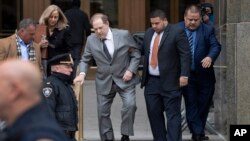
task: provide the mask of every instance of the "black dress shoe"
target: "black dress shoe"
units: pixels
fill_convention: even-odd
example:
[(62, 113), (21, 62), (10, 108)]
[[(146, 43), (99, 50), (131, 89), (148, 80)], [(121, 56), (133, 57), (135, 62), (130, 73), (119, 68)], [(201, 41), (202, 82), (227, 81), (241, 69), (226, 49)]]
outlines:
[(203, 135), (201, 136), (202, 140), (209, 140), (209, 137), (205, 135)]
[(122, 141), (130, 141), (129, 136), (127, 135), (122, 135), (121, 140)]
[(203, 141), (202, 137), (200, 136), (198, 136), (192, 135), (192, 141)]

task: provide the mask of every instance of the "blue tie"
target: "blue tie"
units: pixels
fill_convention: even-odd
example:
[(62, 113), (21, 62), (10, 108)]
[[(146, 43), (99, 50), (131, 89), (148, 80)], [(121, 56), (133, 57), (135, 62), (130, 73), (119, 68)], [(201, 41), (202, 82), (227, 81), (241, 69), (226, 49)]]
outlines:
[(192, 35), (193, 32), (188, 30), (188, 39), (190, 47), (192, 59), (191, 68), (193, 71), (195, 69), (194, 60), (194, 51), (193, 38), (193, 33)]
[(191, 51), (193, 57), (193, 36), (192, 31), (188, 31), (188, 39)]

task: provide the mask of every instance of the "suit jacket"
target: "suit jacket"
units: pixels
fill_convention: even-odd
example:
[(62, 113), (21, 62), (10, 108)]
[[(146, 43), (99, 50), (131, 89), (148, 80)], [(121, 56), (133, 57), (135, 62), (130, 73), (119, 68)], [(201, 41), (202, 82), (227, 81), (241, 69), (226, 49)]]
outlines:
[[(2, 61), (13, 58), (18, 58), (18, 55), (16, 43), (16, 36), (15, 34), (13, 35), (12, 36), (1, 39), (0, 40), (0, 61)], [(34, 42), (33, 42), (31, 46), (35, 48), (36, 56), (36, 61), (34, 63), (42, 72), (41, 57), (40, 46)]]
[[(87, 39), (85, 47), (84, 54), (82, 55), (82, 59), (80, 63), (80, 72), (84, 72), (87, 73), (89, 61), (93, 58), (95, 61), (97, 66), (96, 79), (95, 84), (96, 82), (96, 88), (97, 94), (109, 94), (113, 81), (122, 89), (125, 89), (133, 85), (138, 84), (140, 80), (137, 71), (139, 64), (141, 55), (138, 47), (132, 37), (127, 30), (111, 29), (113, 35), (114, 45), (114, 52), (113, 57), (111, 61), (109, 61), (103, 50), (103, 45), (101, 40), (95, 34), (91, 34)], [(129, 70), (134, 73), (133, 77), (130, 81), (126, 82), (123, 81), (122, 78), (126, 70)]]
[[(216, 37), (215, 34), (213, 26), (208, 25), (203, 23), (201, 23), (201, 24), (196, 30), (196, 34), (194, 55), (195, 71), (197, 75), (200, 82), (209, 83), (215, 83), (215, 77), (213, 65), (219, 55), (221, 50), (221, 46)], [(207, 68), (203, 68), (202, 65), (201, 60), (208, 56), (212, 59), (212, 63), (211, 67)], [(177, 25), (183, 29), (185, 29), (185, 25), (184, 22), (181, 22)]]
[[(160, 79), (162, 86), (163, 90), (166, 91), (178, 90), (180, 87), (179, 80), (180, 76), (189, 76), (190, 69), (191, 53), (186, 35), (184, 31), (176, 26), (168, 24), (164, 30), (164, 32), (160, 42), (158, 54), (158, 63), (160, 75)], [(145, 56), (144, 63), (142, 79), (141, 87), (145, 86), (148, 80), (149, 73), (148, 69), (149, 61), (150, 49), (150, 45), (154, 32), (153, 28), (149, 28), (145, 33), (144, 37), (144, 41), (142, 47), (142, 51)]]

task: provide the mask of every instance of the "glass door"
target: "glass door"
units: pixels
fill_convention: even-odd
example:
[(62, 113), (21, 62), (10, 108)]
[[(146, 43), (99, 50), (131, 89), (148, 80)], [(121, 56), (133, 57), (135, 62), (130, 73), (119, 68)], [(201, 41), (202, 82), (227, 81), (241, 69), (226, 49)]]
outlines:
[(0, 38), (2, 38), (10, 35), (14, 33), (16, 28), (17, 28), (17, 25), (22, 17), (22, 0), (0, 0), (0, 22)]

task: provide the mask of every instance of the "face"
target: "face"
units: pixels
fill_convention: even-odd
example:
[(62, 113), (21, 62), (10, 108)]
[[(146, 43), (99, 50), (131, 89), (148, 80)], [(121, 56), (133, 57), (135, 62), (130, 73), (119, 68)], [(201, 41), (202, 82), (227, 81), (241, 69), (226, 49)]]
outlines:
[(198, 13), (195, 13), (188, 11), (184, 18), (185, 25), (188, 29), (193, 30), (197, 29), (199, 26), (201, 22), (201, 18), (200, 13), (196, 12)]
[(55, 11), (53, 11), (49, 17), (48, 21), (48, 25), (49, 27), (53, 27), (57, 25), (59, 18), (59, 13), (56, 9)]
[(93, 27), (94, 31), (99, 38), (102, 39), (106, 38), (109, 28), (109, 23), (103, 23), (102, 19), (100, 18), (96, 19), (94, 19), (93, 22)]
[(166, 19), (161, 19), (160, 17), (156, 17), (154, 18), (150, 18), (151, 25), (152, 27), (155, 31), (155, 32), (159, 33), (162, 32), (167, 25), (168, 23)]
[(27, 44), (31, 43), (34, 39), (35, 33), (35, 26), (34, 25), (30, 25), (26, 28), (24, 28), (20, 29), (19, 35), (23, 41)]
[(57, 65), (57, 72), (70, 76), (73, 70), (72, 67), (72, 65)]

